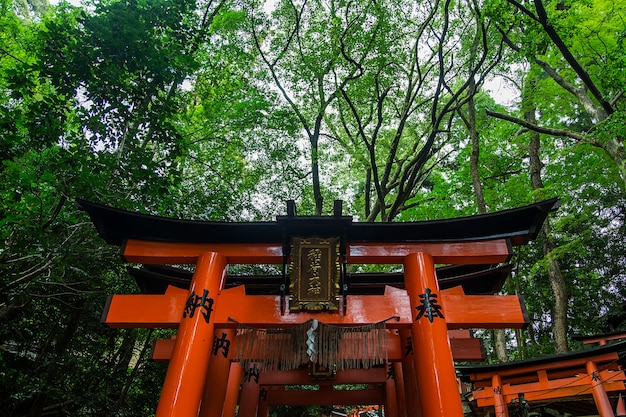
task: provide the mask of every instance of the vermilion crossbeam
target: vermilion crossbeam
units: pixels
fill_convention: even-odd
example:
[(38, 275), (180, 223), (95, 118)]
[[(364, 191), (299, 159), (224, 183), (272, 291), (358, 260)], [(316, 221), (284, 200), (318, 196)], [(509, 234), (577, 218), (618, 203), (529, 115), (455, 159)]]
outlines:
[[(378, 367), (367, 369), (354, 369), (338, 370), (335, 376), (329, 380), (316, 380), (313, 382), (317, 385), (364, 384), (379, 384), (384, 383), (388, 377), (386, 367)], [(282, 387), (286, 385), (308, 385), (312, 384), (312, 380), (307, 369), (298, 369), (287, 371), (270, 371), (260, 373), (259, 382), (262, 386), (278, 386)]]
[[(518, 397), (520, 393), (524, 393), (526, 401), (536, 401), (577, 396), (583, 393), (591, 394), (593, 385), (598, 384), (602, 384), (605, 391), (621, 391), (625, 389), (624, 380), (626, 379), (623, 371), (616, 372), (614, 371), (605, 370), (599, 372), (597, 376), (598, 381), (593, 381), (591, 375), (580, 375), (567, 378), (553, 379), (541, 379), (537, 382), (513, 385), (505, 384), (501, 387), (506, 403), (510, 402)], [(494, 405), (494, 391), (492, 387), (487, 387), (482, 390), (474, 391), (473, 398), (476, 399), (479, 407), (490, 406)]]
[[(512, 252), (510, 242), (505, 239), (463, 242), (407, 243), (398, 244), (388, 243), (369, 243), (349, 244), (347, 248), (347, 262), (351, 264), (401, 264), (404, 257), (410, 253), (423, 252), (431, 254), (435, 262), (441, 264), (489, 264), (509, 261)], [(217, 252), (226, 258), (230, 264), (281, 264), (283, 260), (283, 253), (281, 244), (222, 244), (154, 242), (129, 239), (123, 247), (123, 255), (126, 261), (133, 263), (158, 264), (194, 264), (201, 253), (208, 252)]]
[(565, 372), (569, 371), (570, 375), (562, 374), (565, 376), (572, 376), (580, 372), (585, 372), (585, 363), (592, 360), (604, 369), (610, 369), (615, 370), (619, 369), (617, 362), (618, 356), (615, 352), (606, 352), (608, 353), (596, 354), (588, 356), (583, 356), (562, 360), (561, 359), (550, 362), (541, 362), (536, 364), (530, 363), (526, 364), (522, 367), (511, 367), (507, 369), (489, 370), (482, 372), (478, 372), (469, 374), (470, 379), (476, 384), (485, 381), (491, 381), (492, 374), (496, 373), (501, 376), (504, 384), (510, 383), (517, 384), (527, 382), (526, 375), (544, 371), (549, 371), (551, 376), (555, 372), (561, 371)]
[[(417, 313), (411, 310), (405, 290), (386, 286), (385, 295), (358, 295), (348, 296), (346, 315), (335, 312), (303, 312), (281, 315), (279, 296), (254, 295), (246, 295), (243, 286), (221, 291), (219, 306), (212, 313), (216, 325), (223, 327), (235, 327), (238, 321), (251, 327), (268, 328), (286, 327), (303, 323), (311, 319), (316, 319), (327, 324), (354, 326), (376, 323), (387, 320), (387, 328), (393, 329), (410, 327)], [(528, 323), (527, 315), (517, 296), (484, 296), (464, 295), (457, 288), (441, 291), (441, 302), (449, 329), (468, 328), (521, 328)], [(110, 297), (102, 317), (103, 323), (114, 328), (178, 328), (189, 291), (170, 287), (164, 295), (114, 295)]]

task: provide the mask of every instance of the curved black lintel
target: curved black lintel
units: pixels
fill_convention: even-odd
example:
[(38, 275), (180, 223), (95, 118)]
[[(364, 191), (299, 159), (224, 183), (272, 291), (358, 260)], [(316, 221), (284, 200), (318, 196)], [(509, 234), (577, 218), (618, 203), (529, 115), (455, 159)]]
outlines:
[(366, 223), (352, 222), (352, 217), (296, 217), (287, 219), (279, 215), (276, 222), (220, 222), (184, 220), (136, 213), (84, 200), (77, 200), (78, 207), (87, 212), (101, 237), (109, 244), (120, 245), (127, 239), (134, 239), (163, 242), (214, 243), (283, 243), (284, 234), (328, 237), (344, 234), (347, 243), (378, 243), (457, 242), (496, 239), (509, 239), (514, 246), (524, 245), (536, 237), (548, 213), (558, 208), (559, 200), (555, 198), (526, 206), (487, 214), (432, 221), (377, 223)]

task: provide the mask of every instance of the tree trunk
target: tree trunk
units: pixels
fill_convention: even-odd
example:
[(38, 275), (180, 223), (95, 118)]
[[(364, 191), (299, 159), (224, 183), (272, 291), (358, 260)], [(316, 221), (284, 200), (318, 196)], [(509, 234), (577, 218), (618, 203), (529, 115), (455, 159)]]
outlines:
[(152, 345), (153, 340), (152, 339), (153, 329), (150, 329), (147, 334), (142, 348), (138, 356), (137, 360), (135, 364), (132, 368), (132, 370), (126, 381), (116, 404), (118, 410), (120, 410), (124, 404), (128, 395), (128, 393), (136, 377), (141, 366), (145, 360), (144, 356), (148, 350)]
[(544, 256), (548, 258), (548, 274), (552, 292), (554, 297), (554, 302), (552, 310), (552, 328), (556, 353), (564, 353), (569, 351), (567, 336), (567, 331), (568, 327), (567, 320), (568, 300), (567, 287), (560, 268), (559, 261), (551, 257), (551, 252), (555, 249), (555, 245), (551, 235), (549, 222), (547, 218), (539, 235), (542, 242)]
[(316, 138), (315, 140), (311, 140), (311, 158), (312, 180), (313, 190), (314, 194), (315, 208), (315, 216), (322, 216), (323, 204), (323, 198), (321, 192), (321, 188), (319, 170), (319, 153), (318, 142)]
[[(470, 157), (470, 165), (471, 177), (479, 215), (480, 214), (486, 214), (487, 210), (481, 181), (479, 173), (479, 165), (480, 147), (478, 130), (476, 124), (476, 111), (473, 97), (475, 89), (475, 85), (472, 79), (470, 79), (470, 86), (468, 90), (468, 110), (467, 127), (470, 135), (472, 151)], [(501, 362), (508, 362), (508, 355), (506, 341), (506, 333), (505, 329), (496, 329), (492, 332), (493, 338), (493, 345), (497, 359)]]
[[(507, 292), (510, 294), (514, 294), (518, 295), (521, 293), (520, 284), (519, 267), (519, 263), (513, 271), (510, 279), (506, 282), (507, 288)], [(514, 334), (517, 345), (517, 351), (521, 359), (526, 359), (527, 355), (527, 341), (525, 337), (525, 333), (523, 329), (515, 329)], [(519, 247), (518, 250), (518, 255), (517, 257), (519, 261)]]
[[(557, 259), (552, 258), (551, 253), (556, 247), (551, 235), (549, 219), (546, 219), (539, 235), (542, 244), (543, 254), (548, 261), (548, 274), (554, 301), (552, 307), (552, 329), (556, 353), (564, 353), (569, 350), (567, 340), (567, 314), (568, 304), (567, 287)], [(543, 166), (540, 155), (540, 134), (530, 130), (530, 142), (529, 146), (530, 162), (530, 177), (533, 190), (540, 190), (544, 188), (541, 177), (541, 170)], [(525, 120), (536, 125), (535, 108), (532, 93), (536, 79), (536, 73), (531, 66), (522, 95), (522, 106)]]
[[(470, 168), (473, 187), (479, 214), (485, 214), (487, 211), (481, 180), (480, 179), (478, 167), (480, 151), (479, 137), (476, 125), (475, 110), (475, 105), (472, 94), (468, 99), (468, 122), (467, 127), (469, 131), (470, 135), (472, 149), (470, 157)], [(474, 90), (474, 84), (472, 80), (470, 91)]]
[(36, 395), (30, 408), (29, 417), (38, 417), (42, 416), (45, 404), (48, 399), (47, 389), (54, 383), (54, 379), (59, 370), (59, 363), (62, 363), (61, 358), (67, 350), (70, 343), (77, 330), (80, 318), (83, 312), (84, 306), (80, 306), (73, 310), (70, 315), (66, 328), (59, 336), (56, 342), (53, 352), (54, 358), (50, 360), (43, 374), (40, 390)]

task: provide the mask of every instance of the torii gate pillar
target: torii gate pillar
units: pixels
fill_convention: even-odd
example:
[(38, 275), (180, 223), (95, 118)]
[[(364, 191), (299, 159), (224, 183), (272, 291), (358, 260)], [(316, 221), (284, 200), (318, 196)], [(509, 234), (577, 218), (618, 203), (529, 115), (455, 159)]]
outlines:
[(410, 329), (399, 329), (399, 334), (401, 338), (401, 346), (403, 350), (402, 367), (402, 372), (404, 379), (407, 415), (411, 417), (422, 417), (421, 408), (419, 405), (419, 395), (416, 376), (415, 372), (414, 357), (415, 356), (412, 347), (412, 339)]
[(453, 359), (449, 339), (444, 307), (438, 297), (440, 293), (435, 273), (435, 267), (433, 259), (429, 254), (423, 252), (407, 255), (404, 260), (405, 286), (410, 299), (411, 309), (416, 318), (411, 326), (413, 349), (415, 357), (414, 364), (417, 378), (422, 414), (429, 417), (464, 417), (462, 403), (459, 395)]
[(178, 334), (164, 383), (156, 413), (156, 417), (182, 417), (197, 416), (200, 406), (204, 390), (214, 334), (214, 325), (211, 313), (214, 309), (225, 274), (227, 263), (225, 258), (216, 252), (206, 252), (199, 256), (195, 272), (191, 282), (189, 294), (178, 330)]
[(396, 386), (397, 404), (399, 417), (408, 417), (407, 410), (406, 392), (405, 388), (404, 377), (402, 369), (402, 364), (399, 362), (395, 362), (391, 365), (393, 368), (393, 373)]
[(224, 404), (227, 393), (228, 380), (231, 368), (231, 362), (233, 346), (232, 346), (235, 341), (235, 329), (223, 329), (219, 328), (215, 331), (216, 335), (213, 339), (213, 344), (209, 366), (206, 379), (204, 395), (201, 406), (199, 416), (202, 417), (222, 417), (222, 404)]

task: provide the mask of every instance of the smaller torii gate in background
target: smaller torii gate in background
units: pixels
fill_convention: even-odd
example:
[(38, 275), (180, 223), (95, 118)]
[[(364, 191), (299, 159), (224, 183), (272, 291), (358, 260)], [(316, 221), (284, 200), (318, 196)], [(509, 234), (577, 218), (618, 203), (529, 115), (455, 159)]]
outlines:
[[(101, 236), (110, 244), (122, 246), (122, 256), (127, 262), (148, 265), (192, 264), (196, 269), (190, 279), (168, 286), (162, 294), (111, 295), (103, 314), (103, 322), (111, 327), (177, 328), (176, 339), (157, 341), (153, 358), (170, 361), (157, 410), (157, 417), (232, 416), (238, 402), (240, 417), (267, 416), (269, 405), (292, 404), (295, 397), (308, 404), (385, 404), (386, 416), (463, 417), (453, 358), (463, 358), (463, 342), (454, 351), (454, 330), (478, 328), (520, 328), (529, 322), (520, 297), (469, 293), (462, 285), (443, 288), (437, 278), (436, 265), (494, 265), (509, 261), (513, 248), (535, 238), (547, 214), (559, 204), (556, 199), (492, 214), (437, 221), (397, 223), (353, 223), (351, 217), (341, 215), (341, 203), (336, 201), (334, 216), (296, 217), (294, 205), (288, 205), (288, 216), (279, 216), (275, 222), (237, 223), (190, 221), (137, 214), (82, 200), (78, 206), (87, 211)], [(348, 264), (401, 264), (403, 271), (397, 284), (377, 292), (357, 291), (347, 270)], [(257, 277), (227, 277), (227, 266), (236, 264), (282, 264), (282, 275), (268, 282), (266, 290), (259, 293), (248, 292), (248, 285), (235, 285), (238, 279), (254, 284)], [(307, 383), (320, 385), (320, 390), (290, 395), (284, 389), (285, 385)], [(332, 390), (339, 383), (373, 383), (369, 390), (350, 392)], [(460, 340), (471, 340), (464, 332)], [(238, 345), (239, 357), (232, 355)], [(375, 366), (389, 361), (388, 367)], [(244, 364), (244, 370), (232, 358)]]
[[(558, 406), (562, 408), (570, 401), (570, 407), (577, 411), (588, 409), (585, 415), (595, 414), (596, 410), (601, 417), (619, 417), (613, 410), (620, 407), (617, 394), (626, 390), (626, 376), (623, 369), (626, 364), (626, 340), (613, 344), (606, 344), (597, 348), (544, 357), (492, 365), (473, 365), (458, 366), (457, 370), (465, 381), (472, 383), (474, 388), (470, 400), (478, 407), (489, 411), (495, 411), (495, 417), (508, 417), (515, 408), (521, 406), (522, 399), (526, 405), (549, 404), (558, 401)], [(608, 393), (615, 393), (614, 405), (611, 404)]]

